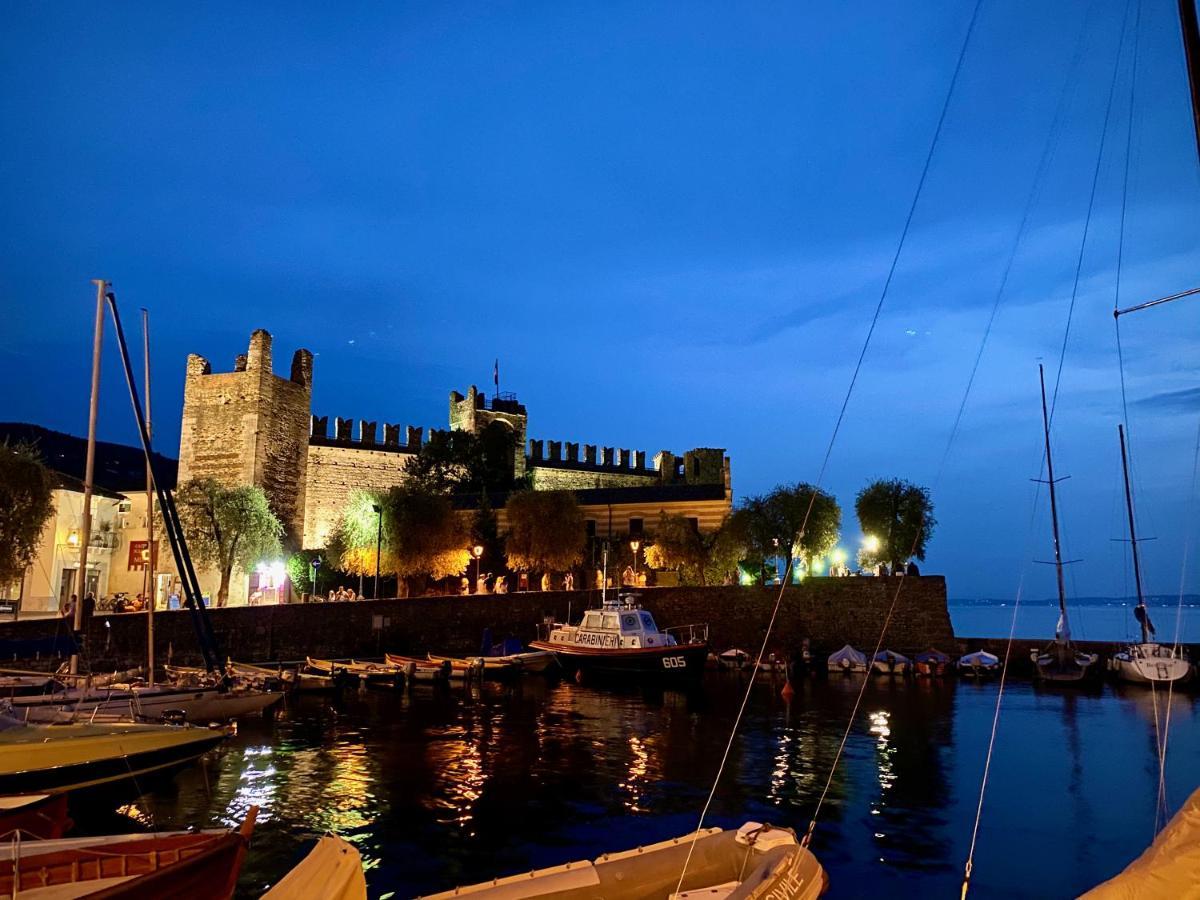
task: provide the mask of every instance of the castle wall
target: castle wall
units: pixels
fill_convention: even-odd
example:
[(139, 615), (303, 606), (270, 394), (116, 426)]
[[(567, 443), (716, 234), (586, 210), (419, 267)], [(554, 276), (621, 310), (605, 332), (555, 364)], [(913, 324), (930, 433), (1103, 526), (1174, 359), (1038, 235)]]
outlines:
[(327, 446), (314, 443), (309, 447), (305, 483), (306, 501), (303, 534), (303, 547), (315, 549), (322, 548), (354, 490), (381, 491), (400, 484), (404, 480), (403, 465), (413, 454), (401, 452), (345, 446)]
[(560, 468), (544, 466), (530, 466), (528, 470), (531, 474), (534, 490), (576, 490), (594, 488), (655, 486), (660, 483), (658, 473), (652, 470), (633, 472), (604, 471), (591, 469)]

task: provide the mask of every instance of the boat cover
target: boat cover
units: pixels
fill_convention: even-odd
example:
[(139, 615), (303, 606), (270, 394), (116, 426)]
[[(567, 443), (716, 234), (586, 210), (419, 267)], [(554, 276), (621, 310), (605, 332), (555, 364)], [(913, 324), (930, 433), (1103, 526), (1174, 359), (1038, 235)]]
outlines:
[(867, 659), (866, 655), (847, 644), (841, 649), (830, 655), (828, 659), (828, 663), (830, 667), (855, 666), (866, 668), (867, 664)]
[(1200, 788), (1190, 797), (1146, 850), (1120, 873), (1084, 894), (1080, 900), (1187, 900), (1197, 900), (1200, 896)]
[(352, 845), (334, 835), (323, 836), (310, 853), (275, 885), (263, 895), (263, 900), (299, 900), (318, 897), (328, 900), (366, 900), (367, 893), (360, 854)]
[(897, 652), (889, 650), (882, 650), (874, 656), (875, 661), (883, 663), (905, 664), (909, 662), (908, 658)]
[(917, 654), (915, 658), (917, 662), (929, 664), (946, 664), (950, 662), (950, 657), (946, 654), (936, 649), (930, 649)]
[(959, 661), (959, 665), (966, 667), (991, 668), (999, 666), (999, 659), (996, 655), (980, 650), (962, 656)]

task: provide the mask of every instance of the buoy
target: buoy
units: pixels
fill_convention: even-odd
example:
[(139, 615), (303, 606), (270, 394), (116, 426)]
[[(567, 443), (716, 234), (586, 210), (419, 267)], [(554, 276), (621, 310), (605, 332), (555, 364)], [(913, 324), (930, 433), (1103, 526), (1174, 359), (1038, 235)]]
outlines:
[(787, 680), (781, 691), (781, 696), (785, 699), (790, 699), (795, 695), (795, 691), (791, 684), (790, 680)]

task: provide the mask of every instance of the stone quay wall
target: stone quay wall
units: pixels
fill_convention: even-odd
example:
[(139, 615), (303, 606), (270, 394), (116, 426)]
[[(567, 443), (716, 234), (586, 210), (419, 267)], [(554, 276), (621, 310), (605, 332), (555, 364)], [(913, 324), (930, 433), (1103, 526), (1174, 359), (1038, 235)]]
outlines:
[[(559, 591), (250, 607), (210, 609), (212, 624), (224, 654), (238, 661), (299, 660), (307, 656), (328, 658), (381, 656), (386, 651), (419, 654), (429, 651), (467, 655), (478, 653), (485, 628), (498, 641), (509, 636), (531, 641), (544, 617), (577, 621), (584, 608), (599, 606), (599, 591)], [(873, 648), (900, 578), (814, 578), (785, 591), (769, 649), (790, 653), (809, 637), (815, 654), (832, 652), (847, 642), (865, 650)], [(662, 627), (709, 623), (711, 645), (717, 651), (735, 647), (755, 651), (759, 648), (779, 589), (729, 586), (642, 589), (642, 602)], [(888, 631), (887, 647), (909, 654), (933, 645), (952, 652), (955, 641), (947, 608), (945, 581), (941, 576), (906, 577)], [(87, 634), (91, 664), (96, 672), (130, 667), (144, 663), (146, 630), (144, 614), (96, 615)], [(169, 649), (175, 664), (196, 664), (201, 659), (188, 611), (158, 613), (155, 618), (157, 658), (165, 663)], [(0, 624), (0, 667), (49, 668), (55, 659), (12, 658), (16, 641), (29, 641), (61, 634), (65, 626), (55, 619)]]

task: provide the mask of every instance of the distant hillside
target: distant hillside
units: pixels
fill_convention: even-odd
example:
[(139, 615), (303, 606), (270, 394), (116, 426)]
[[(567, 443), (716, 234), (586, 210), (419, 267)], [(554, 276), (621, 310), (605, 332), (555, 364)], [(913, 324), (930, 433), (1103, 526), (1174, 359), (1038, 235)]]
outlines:
[[(87, 438), (70, 435), (28, 423), (0, 423), (0, 443), (26, 443), (35, 447), (48, 467), (76, 479), (83, 479), (86, 460)], [(110, 490), (124, 493), (145, 489), (145, 463), (142, 448), (108, 442), (98, 441), (96, 445), (95, 484)], [(155, 464), (161, 478), (165, 479), (168, 485), (175, 486), (178, 464), (174, 459), (155, 452)]]

